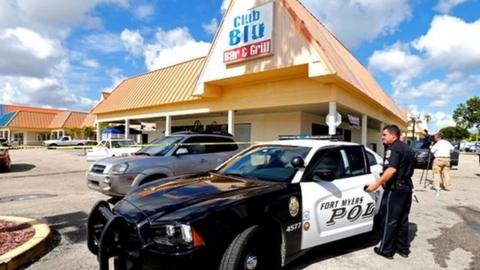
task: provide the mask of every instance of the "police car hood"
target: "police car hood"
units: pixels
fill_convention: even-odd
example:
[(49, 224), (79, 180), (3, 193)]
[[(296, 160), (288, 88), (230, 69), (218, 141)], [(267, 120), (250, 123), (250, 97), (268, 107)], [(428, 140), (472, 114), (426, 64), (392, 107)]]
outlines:
[[(279, 189), (281, 185), (268, 182), (255, 181), (233, 177), (228, 177), (214, 173), (210, 173), (205, 175), (188, 178), (159, 181), (140, 186), (128, 193), (124, 200), (143, 213), (146, 217), (155, 219), (162, 216), (175, 212), (179, 214), (187, 209), (191, 209), (197, 212), (207, 209), (211, 206), (221, 206), (222, 203), (231, 203), (252, 196)], [(122, 208), (117, 210), (122, 212)]]

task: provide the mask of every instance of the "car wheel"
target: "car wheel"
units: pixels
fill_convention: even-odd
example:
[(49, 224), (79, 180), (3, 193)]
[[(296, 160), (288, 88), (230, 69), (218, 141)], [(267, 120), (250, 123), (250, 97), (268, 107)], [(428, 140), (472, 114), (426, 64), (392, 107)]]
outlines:
[(276, 249), (270, 245), (269, 246), (270, 241), (263, 241), (266, 232), (262, 232), (260, 226), (256, 225), (246, 229), (235, 238), (225, 251), (221, 260), (219, 270), (266, 270), (279, 269), (277, 257), (273, 252), (268, 252)]

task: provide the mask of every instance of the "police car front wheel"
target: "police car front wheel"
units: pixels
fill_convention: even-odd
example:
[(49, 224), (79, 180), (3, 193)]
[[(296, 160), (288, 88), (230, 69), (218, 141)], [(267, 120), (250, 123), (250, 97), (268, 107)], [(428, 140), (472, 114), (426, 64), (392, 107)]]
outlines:
[(262, 232), (260, 226), (256, 225), (248, 228), (239, 234), (231, 243), (223, 255), (220, 265), (219, 270), (255, 270), (276, 269), (275, 265), (276, 259), (275, 261), (276, 255), (272, 252), (267, 252), (273, 250), (271, 245), (268, 249), (265, 244), (269, 242), (265, 240), (265, 236)]

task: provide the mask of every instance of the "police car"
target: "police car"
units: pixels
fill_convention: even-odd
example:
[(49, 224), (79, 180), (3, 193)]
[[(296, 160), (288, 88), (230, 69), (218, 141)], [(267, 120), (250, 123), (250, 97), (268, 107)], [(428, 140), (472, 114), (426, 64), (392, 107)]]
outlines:
[[(309, 140), (283, 140), (270, 143), (255, 145), (234, 156), (216, 169), (204, 174), (164, 179), (137, 187), (111, 209), (107, 202), (101, 201), (94, 206), (88, 218), (88, 249), (97, 256), (101, 269), (141, 269), (152, 264), (162, 265), (167, 262), (180, 265), (175, 269), (189, 269), (193, 264), (197, 269), (244, 270), (281, 268), (310, 248), (337, 240), (371, 231), (382, 197), (382, 188), (374, 193), (366, 193), (363, 188), (378, 177), (381, 158), (371, 151), (358, 144), (344, 142)], [(200, 263), (206, 263), (210, 266), (200, 267)]]

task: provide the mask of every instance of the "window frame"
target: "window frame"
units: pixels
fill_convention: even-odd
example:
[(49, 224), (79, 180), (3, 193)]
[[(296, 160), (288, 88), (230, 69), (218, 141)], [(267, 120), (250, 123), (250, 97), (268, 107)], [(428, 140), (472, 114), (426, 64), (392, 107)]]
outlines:
[[(357, 175), (347, 174), (342, 177), (333, 179), (332, 181), (341, 180), (371, 174), (370, 167), (367, 160), (365, 147), (361, 145), (337, 145), (333, 146), (329, 146), (323, 147), (318, 149), (305, 169), (305, 172), (300, 182), (311, 182), (313, 177), (313, 173), (316, 166), (322, 157), (328, 153), (332, 151), (339, 151), (343, 161), (343, 155), (341, 151), (343, 149), (346, 153), (346, 149), (353, 147), (360, 147), (362, 151), (363, 155), (363, 162), (365, 170), (365, 173)], [(349, 167), (350, 165), (350, 160), (348, 157)], [(347, 167), (344, 168), (347, 173)]]

